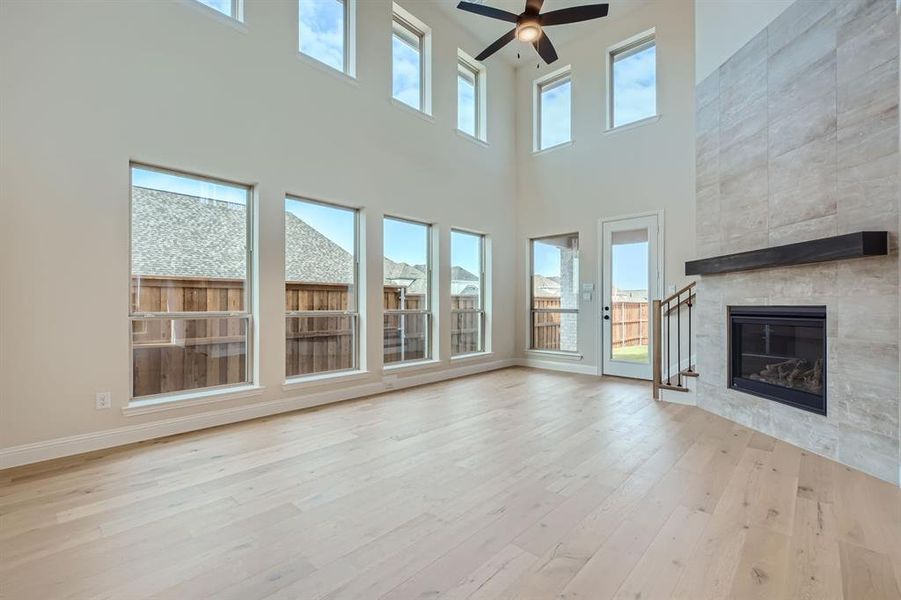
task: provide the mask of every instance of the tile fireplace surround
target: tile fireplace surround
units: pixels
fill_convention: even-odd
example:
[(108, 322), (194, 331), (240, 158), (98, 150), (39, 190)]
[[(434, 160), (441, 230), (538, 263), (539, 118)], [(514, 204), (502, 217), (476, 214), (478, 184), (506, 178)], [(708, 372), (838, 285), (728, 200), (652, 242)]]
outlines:
[[(697, 254), (699, 259), (865, 230), (889, 230), (889, 256), (700, 277), (697, 295), (697, 403), (700, 407), (897, 484), (901, 467), (899, 455), (899, 268), (897, 247), (899, 226), (898, 23), (894, 0), (797, 1), (696, 88)], [(727, 307), (731, 305), (825, 305), (827, 310), (828, 416), (823, 416), (727, 388)]]

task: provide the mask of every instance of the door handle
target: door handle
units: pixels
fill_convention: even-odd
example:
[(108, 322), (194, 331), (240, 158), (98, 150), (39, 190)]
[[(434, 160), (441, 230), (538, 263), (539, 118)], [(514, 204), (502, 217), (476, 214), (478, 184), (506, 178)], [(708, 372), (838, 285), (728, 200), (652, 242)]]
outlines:
[(603, 308), (605, 311), (609, 311), (610, 309), (610, 307), (609, 306), (604, 306)]
[(610, 318), (610, 316), (609, 315), (605, 315), (603, 316), (604, 320), (609, 320)]

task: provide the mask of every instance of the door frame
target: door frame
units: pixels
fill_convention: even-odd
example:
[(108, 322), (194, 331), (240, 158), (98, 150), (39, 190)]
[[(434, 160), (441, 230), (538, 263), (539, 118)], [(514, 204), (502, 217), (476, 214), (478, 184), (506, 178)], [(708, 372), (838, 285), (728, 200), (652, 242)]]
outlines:
[[(664, 209), (654, 211), (647, 211), (616, 216), (599, 218), (597, 226), (597, 279), (598, 283), (597, 298), (596, 322), (597, 356), (597, 376), (604, 376), (604, 368), (607, 360), (604, 350), (604, 321), (603, 316), (605, 247), (603, 230), (606, 223), (646, 217), (657, 217), (657, 284), (656, 297), (649, 297), (648, 301), (651, 306), (654, 299), (662, 299), (665, 286), (665, 218)], [(653, 321), (649, 305), (649, 356), (653, 357)]]

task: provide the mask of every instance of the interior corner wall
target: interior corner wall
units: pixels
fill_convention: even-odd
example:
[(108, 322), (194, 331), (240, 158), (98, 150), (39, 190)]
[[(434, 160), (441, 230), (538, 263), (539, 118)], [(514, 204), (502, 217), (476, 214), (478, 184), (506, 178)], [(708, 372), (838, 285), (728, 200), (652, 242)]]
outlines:
[[(581, 300), (578, 333), (581, 360), (576, 362), (547, 355), (540, 356), (541, 365), (589, 373), (598, 373), (600, 301), (598, 220), (663, 210), (665, 223), (665, 288), (684, 283), (684, 262), (694, 257), (693, 107), (694, 25), (691, 0), (653, 2), (598, 25), (595, 34), (559, 45), (560, 62), (536, 69), (534, 63), (525, 64), (516, 71), (517, 133), (516, 148), (517, 170), (517, 307), (516, 350), (525, 356), (528, 343), (528, 242), (530, 238), (576, 232), (580, 235), (580, 282), (596, 284), (591, 302)], [(606, 49), (652, 28), (656, 28), (658, 105), (659, 121), (606, 132), (608, 98)], [(569, 63), (572, 67), (572, 144), (537, 153), (533, 152), (533, 88), (535, 80)]]
[[(787, 8), (792, 4), (793, 0), (695, 0), (695, 34), (696, 44), (695, 65), (695, 83), (700, 83)], [(809, 2), (820, 2), (823, 0), (803, 0)]]
[[(235, 23), (192, 0), (161, 2), (43, 2), (3, 0), (0, 11), (0, 309), (0, 449), (41, 447), (59, 440), (75, 440), (80, 450), (186, 428), (296, 407), (326, 388), (334, 399), (382, 390), (380, 318), (372, 310), (365, 329), (368, 375), (349, 383), (284, 390), (284, 194), (364, 207), (366, 272), (371, 282), (381, 277), (381, 215), (403, 216), (435, 223), (442, 240), (437, 261), (446, 280), (449, 229), (454, 226), (484, 232), (492, 238), (492, 357), (449, 362), (401, 374), (397, 386), (481, 368), (480, 363), (503, 364), (513, 358), (513, 314), (502, 307), (514, 305), (514, 194), (508, 183), (514, 179), (513, 67), (495, 60), (488, 67), (488, 147), (456, 133), (457, 48), (476, 55), (483, 45), (435, 6), (417, 1), (404, 4), (433, 30), (433, 118), (424, 117), (391, 101), (391, 0), (357, 2), (357, 80), (334, 73), (297, 53), (297, 0), (246, 2), (245, 24)], [(262, 392), (253, 397), (126, 418), (122, 411), (129, 394), (129, 160), (253, 184), (258, 198), (258, 362)], [(95, 411), (94, 392), (112, 391), (113, 409)], [(368, 303), (381, 306), (380, 285), (369, 285)], [(449, 322), (437, 314), (440, 337), (449, 339)], [(439, 287), (442, 308), (449, 306), (449, 284)]]

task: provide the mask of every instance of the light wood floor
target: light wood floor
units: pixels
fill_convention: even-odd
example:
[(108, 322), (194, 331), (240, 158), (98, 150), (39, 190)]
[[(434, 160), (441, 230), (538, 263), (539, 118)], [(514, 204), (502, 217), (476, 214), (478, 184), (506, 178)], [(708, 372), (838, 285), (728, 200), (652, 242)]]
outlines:
[(519, 369), (510, 369), (309, 411), (295, 413), (0, 473), (1, 596), (12, 599), (108, 598), (361, 599), (515, 599), (786, 598), (868, 600), (899, 597), (901, 582), (901, 492), (898, 488), (692, 407), (653, 402), (646, 384)]

